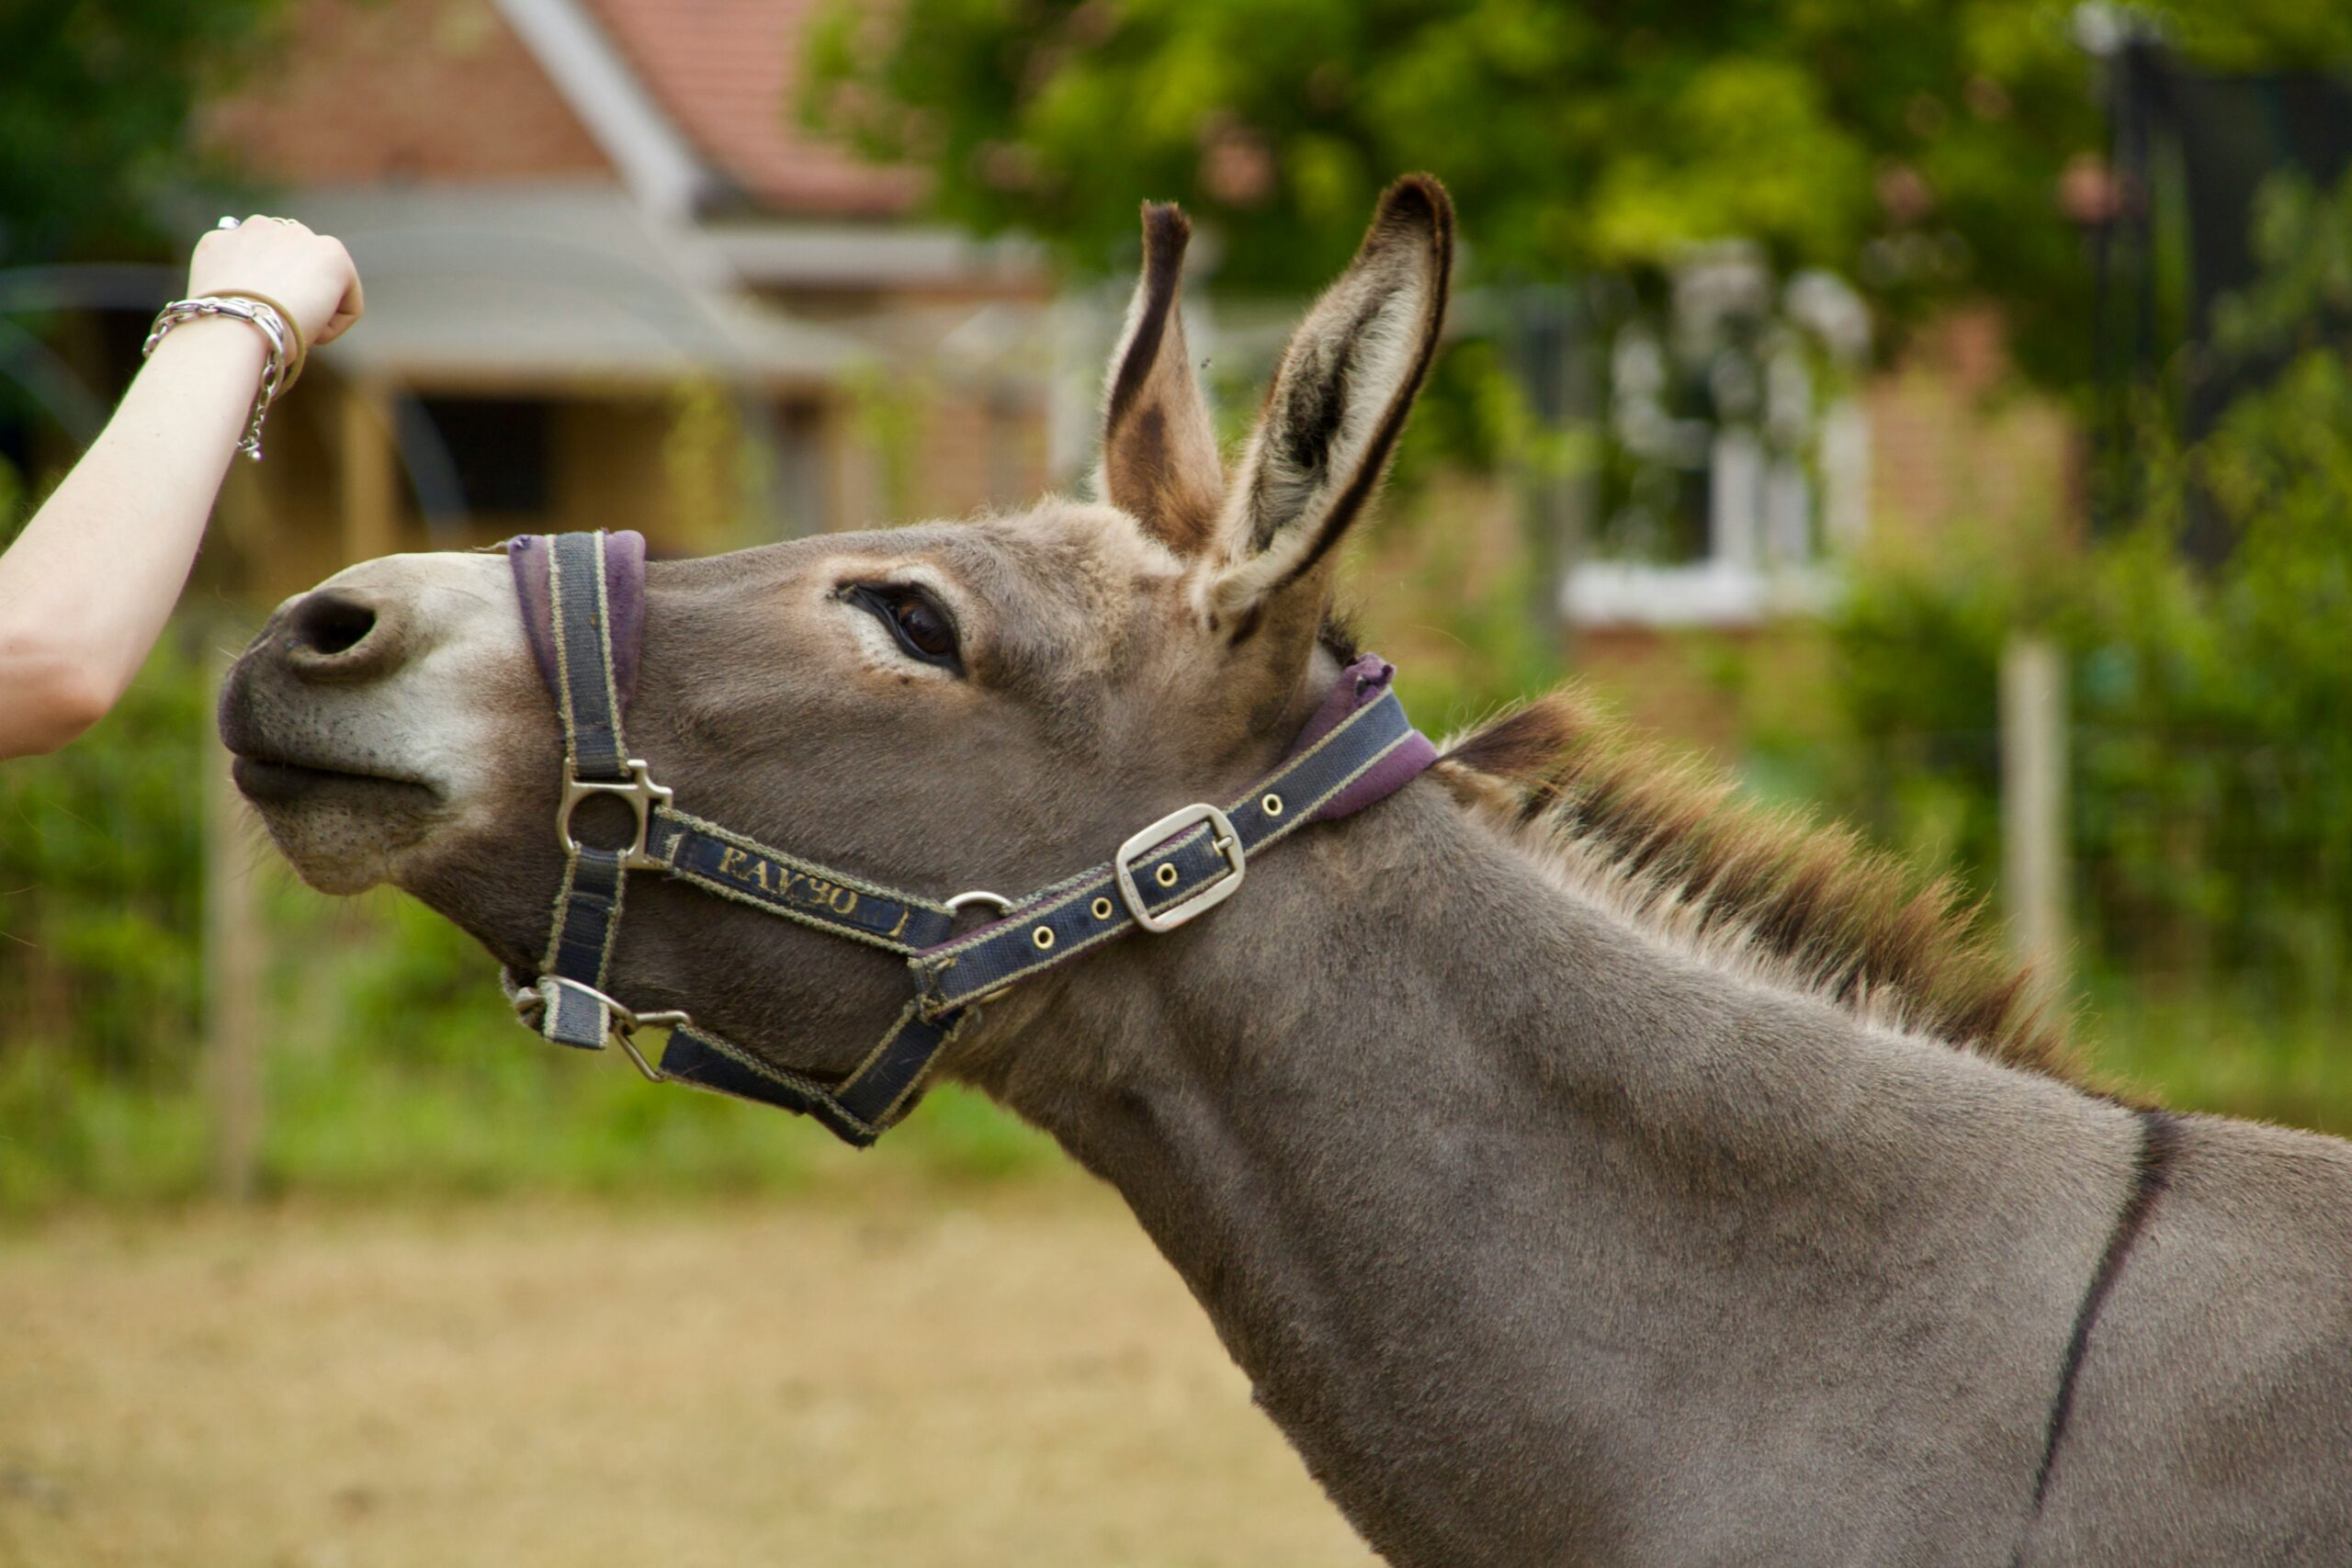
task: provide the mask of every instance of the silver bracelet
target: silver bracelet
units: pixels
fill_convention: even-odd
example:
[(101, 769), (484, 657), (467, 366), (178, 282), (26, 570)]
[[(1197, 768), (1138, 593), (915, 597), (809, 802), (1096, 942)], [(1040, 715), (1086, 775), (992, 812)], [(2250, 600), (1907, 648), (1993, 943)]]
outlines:
[(260, 437), (266, 415), (283, 385), (291, 334), (276, 310), (265, 303), (242, 298), (208, 296), (174, 301), (159, 312), (142, 347), (142, 358), (152, 355), (159, 343), (175, 327), (204, 316), (227, 316), (245, 321), (261, 332), (268, 344), (267, 356), (250, 416), (247, 432), (236, 449), (256, 462), (261, 459)]

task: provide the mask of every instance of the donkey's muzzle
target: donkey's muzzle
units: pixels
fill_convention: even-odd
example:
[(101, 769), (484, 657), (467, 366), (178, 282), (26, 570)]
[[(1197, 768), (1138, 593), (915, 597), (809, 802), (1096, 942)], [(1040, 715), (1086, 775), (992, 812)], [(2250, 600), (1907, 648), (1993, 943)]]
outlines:
[(437, 788), (448, 783), (447, 755), (481, 731), (477, 718), (488, 694), (460, 689), (458, 675), (428, 656), (455, 643), (483, 640), (478, 620), (484, 605), (503, 618), (503, 606), (455, 581), (447, 558), (405, 557), (369, 562), (280, 604), (228, 674), (218, 713), (222, 741), (240, 760), (238, 780), (258, 805), (289, 805), (326, 784), (356, 780)]

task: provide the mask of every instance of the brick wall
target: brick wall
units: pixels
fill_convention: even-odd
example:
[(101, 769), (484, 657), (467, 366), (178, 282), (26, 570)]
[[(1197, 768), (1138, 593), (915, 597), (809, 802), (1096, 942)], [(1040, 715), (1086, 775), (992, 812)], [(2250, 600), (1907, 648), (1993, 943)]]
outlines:
[(1932, 550), (1951, 529), (1964, 526), (1996, 532), (2072, 530), (2079, 514), (2074, 425), (2055, 401), (2016, 388), (2010, 381), (2003, 325), (1990, 310), (1962, 313), (1924, 333), (1895, 368), (1873, 380), (1864, 395), (1871, 438), (1871, 536), (1874, 547), (1907, 551)]
[(489, 0), (296, 0), (281, 51), (259, 61), (237, 93), (209, 107), (199, 128), (204, 138), (260, 176), (289, 184), (580, 175), (611, 172), (604, 154)]

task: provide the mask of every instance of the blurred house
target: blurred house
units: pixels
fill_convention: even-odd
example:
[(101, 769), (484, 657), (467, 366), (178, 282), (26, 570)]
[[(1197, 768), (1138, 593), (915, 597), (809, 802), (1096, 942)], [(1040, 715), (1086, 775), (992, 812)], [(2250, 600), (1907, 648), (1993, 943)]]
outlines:
[[(214, 581), (272, 598), (367, 556), (563, 527), (637, 526), (662, 551), (705, 552), (818, 530), (967, 512), (1079, 481), (1091, 460), (1099, 374), (1124, 305), (1126, 279), (1058, 294), (1037, 254), (919, 220), (920, 174), (871, 165), (799, 128), (792, 109), (802, 36), (820, 0), (289, 0), (284, 46), (201, 115), (200, 140), (270, 193), (260, 200), (346, 241), (368, 285), (364, 327), (325, 351), (269, 423), (265, 465), (234, 464), (207, 559)], [(2077, 511), (2072, 426), (2046, 403), (2001, 400), (2002, 332), (1990, 315), (1951, 321), (1891, 371), (1874, 370), (1864, 308), (1826, 274), (1778, 280), (1751, 249), (1729, 243), (1690, 258), (1663, 315), (1577, 301), (1567, 288), (1462, 299), (1458, 330), (1494, 334), (1530, 377), (1543, 412), (1600, 432), (1600, 458), (1534, 498), (1540, 596), (1577, 663), (1629, 697), (1645, 718), (1703, 739), (1724, 731), (1729, 713), (1678, 631), (1803, 643), (1838, 554), (1861, 547), (1939, 548), (1954, 525), (2064, 528)], [(1298, 302), (1225, 300), (1193, 290), (1193, 340), (1238, 408), (1273, 358)], [(110, 283), (101, 361), (122, 369), (169, 275)], [(1476, 553), (1516, 564), (1528, 551), (1525, 486), (1484, 490)], [(71, 449), (104, 415), (96, 373), (48, 400)]]
[(1511, 300), (1509, 313), (1536, 324), (1515, 334), (1539, 351), (1536, 364), (1520, 355), (1541, 412), (1577, 420), (1601, 437), (1570, 471), (1538, 491), (1539, 522), (1557, 536), (1556, 615), (1574, 662), (1643, 721), (1703, 743), (1728, 743), (1739, 728), (1739, 700), (1720, 684), (1688, 634), (1747, 649), (1746, 667), (1792, 692), (1808, 689), (1819, 615), (1838, 593), (1840, 560), (1861, 551), (1933, 558), (1962, 531), (1996, 542), (2075, 530), (2080, 508), (2080, 446), (2075, 423), (2055, 401), (2020, 391), (2009, 371), (2005, 324), (1989, 308), (1956, 313), (1917, 335), (1890, 367), (1874, 355), (1868, 308), (1839, 277), (1814, 270), (1779, 279), (1754, 247), (1730, 241), (1694, 253), (1678, 271), (1663, 310), (1627, 310), (1600, 283), (1581, 301), (1564, 293), (1550, 311)]
[(1031, 495), (1046, 483), (1055, 377), (1051, 299), (1043, 270), (1026, 251), (910, 220), (918, 177), (863, 164), (795, 129), (789, 91), (809, 0), (295, 0), (284, 54), (205, 113), (202, 136), (273, 191), (269, 201), (349, 244), (368, 288), (364, 328), (318, 355), (302, 388), (272, 416), (261, 467), (239, 466), (220, 522), (254, 589), (287, 592), (352, 560), (391, 550), (481, 543), (521, 530), (639, 527), (659, 550), (700, 551), (873, 520), (955, 513)]

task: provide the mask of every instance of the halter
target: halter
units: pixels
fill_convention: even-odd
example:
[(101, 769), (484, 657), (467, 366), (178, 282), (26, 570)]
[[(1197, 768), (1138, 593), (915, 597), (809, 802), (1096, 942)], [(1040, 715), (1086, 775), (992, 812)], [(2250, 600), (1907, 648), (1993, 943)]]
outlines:
[[(1411, 726), (1390, 686), (1393, 668), (1370, 654), (1350, 664), (1281, 767), (1229, 806), (1189, 805), (1133, 833), (1108, 861), (1015, 900), (979, 890), (936, 901), (831, 869), (682, 811), (625, 742), (621, 716), (633, 691), (642, 635), (644, 542), (635, 531), (518, 536), (506, 547), (535, 658), (553, 694), (565, 738), (565, 775), (555, 827), (566, 859), (538, 976), (503, 980), (519, 1017), (550, 1042), (596, 1051), (616, 1041), (648, 1079), (685, 1083), (812, 1116), (850, 1145), (867, 1146), (910, 1110), (932, 1066), (975, 1007), (1017, 983), (1135, 931), (1164, 934), (1236, 894), (1251, 859), (1309, 823), (1343, 818), (1396, 792), (1436, 759), (1435, 748)], [(914, 994), (861, 1063), (836, 1084), (776, 1066), (697, 1025), (685, 1011), (633, 1011), (607, 992), (628, 872), (643, 871), (905, 958)], [(635, 819), (631, 842), (613, 851), (582, 844), (571, 830), (576, 807), (599, 795), (623, 801)], [(642, 1055), (632, 1036), (647, 1025), (671, 1031), (658, 1066)], [(959, 936), (955, 931), (960, 910), (992, 905), (996, 918)]]

